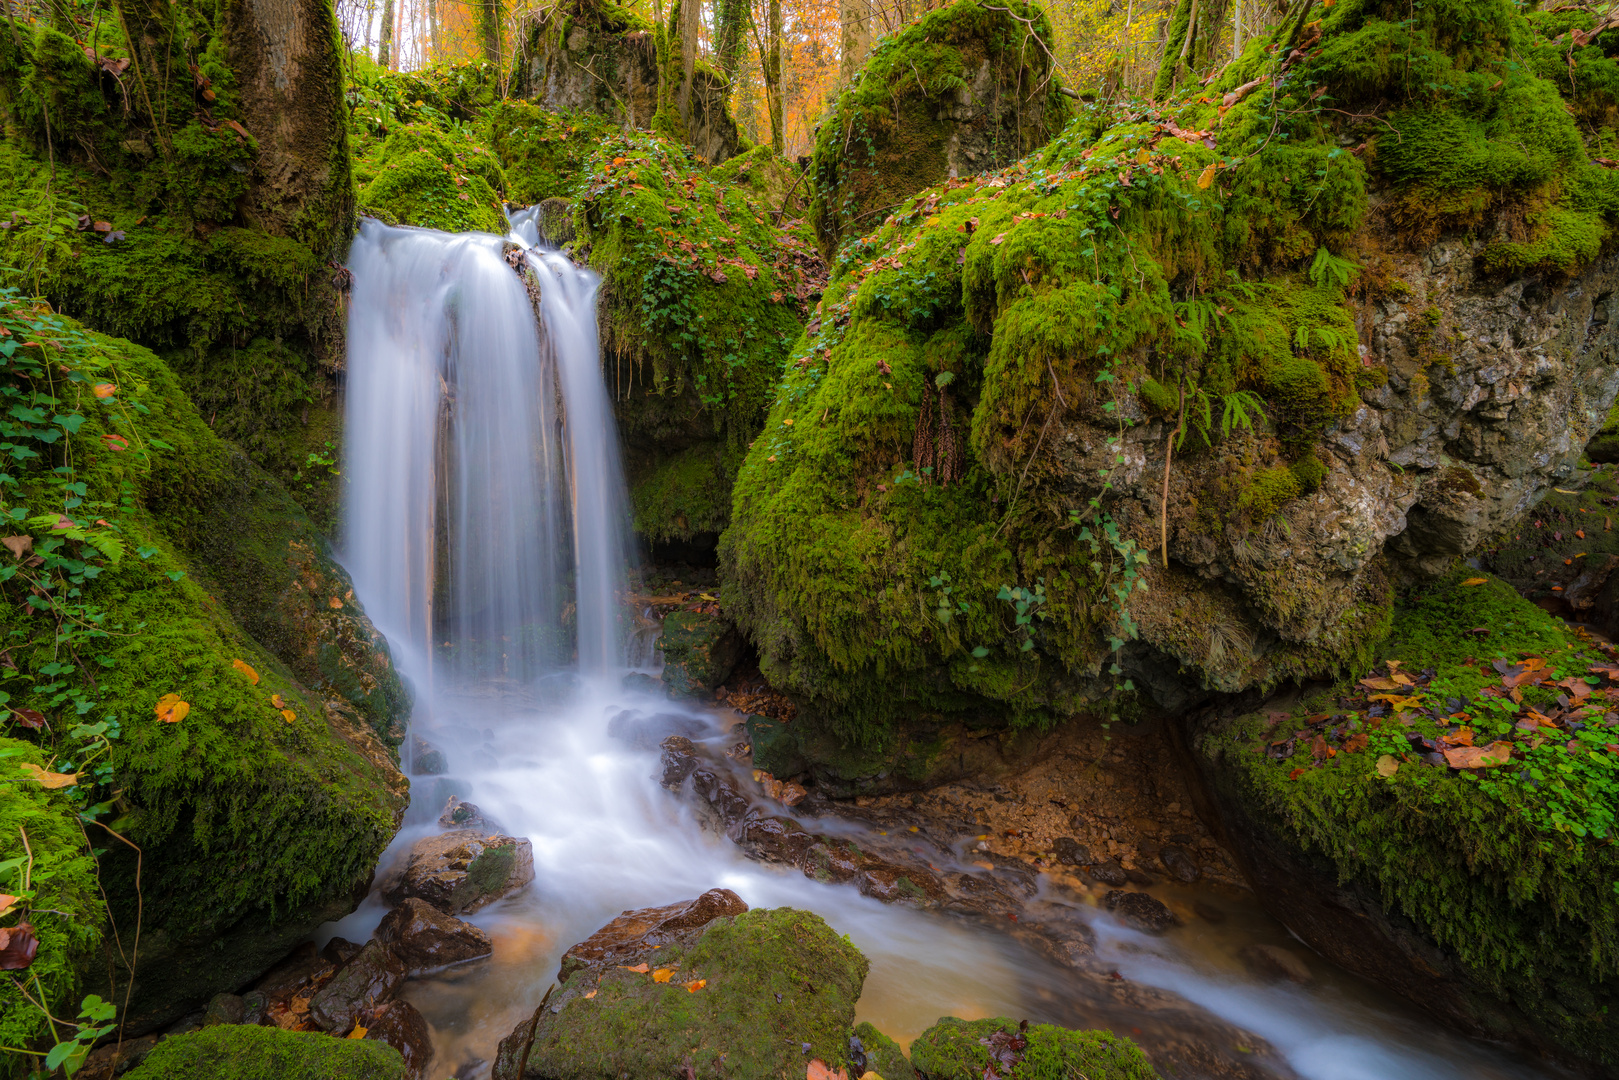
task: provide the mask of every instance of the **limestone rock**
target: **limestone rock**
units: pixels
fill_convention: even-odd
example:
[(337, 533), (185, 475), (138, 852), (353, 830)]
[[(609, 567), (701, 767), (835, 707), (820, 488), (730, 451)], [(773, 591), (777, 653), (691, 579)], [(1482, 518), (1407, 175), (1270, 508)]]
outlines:
[(395, 903), (416, 896), (449, 915), (474, 911), (531, 883), (534, 873), (530, 840), (470, 830), (458, 830), (417, 840), (402, 870), (384, 888), (385, 897)]
[(406, 978), (406, 967), (380, 942), (372, 941), (333, 974), (309, 1001), (310, 1018), (323, 1030), (341, 1036), (353, 1028), (361, 1012), (379, 1002), (386, 1001)]
[[(864, 1059), (865, 1071), (877, 1073), (884, 1080), (916, 1080), (917, 1074), (897, 1043), (867, 1022), (863, 1022), (855, 1028), (851, 1043), (851, 1060), (858, 1052)], [(858, 1061), (850, 1061), (856, 1067), (851, 1070), (851, 1077), (864, 1076)]]
[(451, 795), (438, 819), (440, 827), (450, 829), (488, 830), (494, 828), (475, 804), (463, 801), (455, 795)]
[(731, 890), (716, 887), (695, 899), (658, 907), (625, 911), (585, 941), (571, 947), (562, 958), (558, 979), (564, 982), (574, 973), (584, 968), (611, 964), (632, 965), (654, 950), (672, 941), (677, 934), (704, 926), (718, 917), (738, 915), (748, 910), (747, 905)]
[(1179, 923), (1173, 913), (1160, 901), (1146, 893), (1120, 890), (1112, 890), (1104, 896), (1104, 907), (1116, 913), (1123, 922), (1135, 929), (1152, 933), (1160, 933)]
[(425, 1019), (417, 1009), (406, 1001), (396, 1000), (364, 1011), (359, 1018), (360, 1025), (366, 1028), (365, 1039), (382, 1042), (399, 1052), (410, 1080), (426, 1080), (433, 1055), (431, 1032)]
[(733, 625), (721, 616), (689, 611), (675, 611), (664, 618), (662, 634), (657, 645), (664, 658), (663, 681), (673, 695), (686, 696), (711, 692), (728, 676), (742, 653), (743, 641)]
[(453, 964), (488, 956), (492, 953), (492, 942), (483, 930), (443, 912), (426, 901), (415, 897), (407, 897), (383, 918), (375, 933), (375, 940), (386, 946), (405, 968), (408, 975), (413, 976)]
[(542, 1003), (536, 1015), (503, 1040), (494, 1073), (496, 1080), (516, 1080), (520, 1077), (571, 1080), (608, 1076), (645, 1080), (690, 1074), (757, 1077), (802, 1075), (808, 1061), (844, 1062), (854, 1010), (869, 964), (859, 952), (815, 914), (781, 907), (719, 917), (700, 929), (684, 931), (657, 953), (657, 970), (632, 971), (620, 966), (577, 970)]

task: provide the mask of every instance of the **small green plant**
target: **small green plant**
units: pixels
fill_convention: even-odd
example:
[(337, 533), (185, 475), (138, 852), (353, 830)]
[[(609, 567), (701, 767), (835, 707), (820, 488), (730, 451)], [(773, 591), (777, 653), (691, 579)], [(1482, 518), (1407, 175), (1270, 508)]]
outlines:
[(1340, 287), (1347, 287), (1360, 267), (1354, 261), (1335, 256), (1324, 246), (1319, 248), (1312, 262), (1308, 275), (1311, 282), (1318, 287), (1330, 282)]
[(939, 574), (930, 576), (928, 585), (935, 590), (936, 607), (934, 614), (939, 623), (949, 623), (956, 614), (967, 614), (971, 609), (971, 604), (952, 598), (953, 587), (949, 573), (941, 571)]
[(1019, 650), (1027, 653), (1034, 648), (1034, 620), (1046, 620), (1049, 615), (1042, 609), (1046, 601), (1044, 578), (1042, 576), (1031, 590), (1018, 586), (1002, 586), (996, 598), (1011, 604), (1014, 610), (1016, 631), (1021, 635)]
[(47, 1070), (61, 1069), (69, 1077), (73, 1076), (83, 1065), (96, 1041), (114, 1029), (115, 1006), (94, 994), (84, 997), (74, 1033), (67, 1039), (56, 1043), (44, 1058)]

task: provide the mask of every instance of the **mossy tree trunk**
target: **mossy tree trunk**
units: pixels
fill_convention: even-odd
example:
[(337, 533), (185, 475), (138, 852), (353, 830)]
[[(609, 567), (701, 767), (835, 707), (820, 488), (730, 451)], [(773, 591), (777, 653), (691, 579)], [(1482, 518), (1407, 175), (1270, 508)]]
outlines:
[(839, 86), (848, 86), (869, 52), (872, 35), (872, 9), (871, 0), (840, 0), (839, 7), (841, 36), (840, 41), (840, 67)]
[(733, 89), (737, 80), (742, 52), (743, 37), (750, 14), (750, 5), (744, 0), (714, 0), (714, 22), (716, 29), (715, 50), (721, 71)]
[(1153, 98), (1160, 100), (1167, 98), (1187, 74), (1205, 72), (1216, 59), (1230, 0), (1179, 0), (1172, 14), (1164, 54), (1153, 87)]
[(390, 68), (391, 53), (393, 42), (393, 26), (396, 0), (383, 0), (377, 60), (378, 64), (385, 69)]
[(777, 153), (785, 153), (785, 145), (782, 70), (782, 58), (783, 18), (780, 0), (768, 0), (768, 23), (765, 40), (761, 44), (762, 75), (765, 83), (767, 111), (770, 119), (772, 145)]
[(503, 52), (501, 43), (504, 8), (500, 0), (478, 0), (476, 9), (480, 42), (485, 60), (494, 67), (498, 82), (502, 65)]

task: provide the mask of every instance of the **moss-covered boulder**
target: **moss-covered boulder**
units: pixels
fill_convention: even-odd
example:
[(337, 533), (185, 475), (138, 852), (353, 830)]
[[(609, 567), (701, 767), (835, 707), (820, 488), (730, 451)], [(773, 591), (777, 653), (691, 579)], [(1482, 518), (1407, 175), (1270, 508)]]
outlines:
[(1105, 1031), (1077, 1031), (1046, 1024), (1026, 1025), (1004, 1018), (967, 1021), (947, 1016), (921, 1035), (911, 1044), (911, 1063), (921, 1080), (978, 1080), (988, 1072), (1015, 1080), (1062, 1080), (1079, 1074), (1093, 1080), (1151, 1080), (1158, 1075), (1134, 1043)]
[(495, 1070), (496, 1080), (518, 1080), (522, 1077), (568, 1080), (612, 1076), (638, 1080), (656, 1080), (692, 1069), (698, 1074), (732, 1078), (799, 1075), (812, 1059), (845, 1069), (854, 1008), (870, 964), (857, 949), (812, 913), (781, 907), (719, 918), (658, 950), (655, 967), (580, 969), (549, 994), (535, 1015), (503, 1041)]
[(1485, 565), (1537, 606), (1570, 620), (1590, 625), (1611, 638), (1619, 636), (1619, 532), (1612, 528), (1619, 509), (1619, 471), (1610, 465), (1570, 473), (1539, 503), (1498, 533), (1484, 553)]
[(264, 1026), (220, 1025), (164, 1039), (137, 1067), (126, 1074), (130, 1080), (289, 1080), (408, 1080), (410, 1073), (398, 1051), (381, 1042), (367, 1039), (342, 1039), (315, 1032), (292, 1032)]
[(1062, 128), (1070, 113), (1050, 64), (1051, 27), (1044, 13), (1034, 5), (986, 6), (974, 0), (958, 0), (883, 38), (819, 127), (813, 160), (815, 186), (810, 216), (822, 255), (830, 261), (843, 242), (867, 231), (916, 192), (951, 179), (997, 170), (1035, 149)]
[(917, 1074), (899, 1045), (868, 1022), (863, 1022), (856, 1026), (854, 1034), (866, 1059), (866, 1070), (877, 1073), (884, 1080), (916, 1080)]
[(1206, 715), (1194, 725), (1195, 758), (1262, 903), (1314, 950), (1479, 1036), (1518, 1041), (1601, 1074), (1619, 1068), (1619, 1039), (1610, 1017), (1619, 1004), (1619, 898), (1613, 887), (1619, 868), (1613, 844), (1619, 755), (1613, 652), (1526, 601), (1504, 582), (1464, 568), (1399, 600), (1379, 661), (1325, 690), (1271, 700), (1252, 713)]
[(491, 147), (504, 169), (508, 201), (522, 205), (535, 205), (548, 199), (572, 197), (581, 172), (603, 137), (613, 130), (613, 124), (592, 112), (561, 112), (523, 101), (503, 100), (486, 109), (485, 120), (489, 127)]
[(665, 659), (661, 678), (672, 694), (683, 696), (710, 693), (729, 676), (741, 654), (743, 643), (734, 626), (721, 615), (683, 610), (670, 613), (664, 618), (657, 646)]
[(453, 232), (478, 231), (501, 234), (505, 232), (502, 196), (506, 183), (498, 159), (486, 148), (466, 138), (457, 139), (428, 124), (404, 125), (390, 134), (379, 150), (373, 178), (359, 193), (359, 210), (391, 224), (427, 227)]
[[(1290, 26), (1251, 46), (1211, 84), (1151, 117), (1089, 110), (1042, 149), (1003, 171), (922, 191), (842, 248), (820, 306), (790, 355), (768, 417), (739, 474), (720, 557), (724, 608), (758, 647), (762, 672), (800, 705), (800, 718), (840, 745), (880, 751), (912, 724), (1045, 725), (1090, 709), (1128, 718), (1134, 693), (1176, 711), (1208, 696), (1365, 666), (1389, 623), (1394, 579), (1439, 572), (1545, 493), (1572, 464), (1619, 390), (1618, 262), (1577, 244), (1572, 259), (1489, 260), (1497, 236), (1520, 235), (1558, 243), (1551, 206), (1604, 235), (1619, 218), (1619, 176), (1593, 161), (1606, 134), (1583, 141), (1573, 112), (1595, 116), (1615, 62), (1589, 47), (1590, 82), (1553, 79), (1543, 64), (1554, 28), (1506, 3), (1426, 5), (1413, 20), (1397, 4), (1368, 0), (1326, 8), (1307, 48), (1291, 48)], [(1446, 216), (1435, 233), (1404, 228), (1401, 206), (1431, 206), (1441, 190), (1486, 208), (1477, 220)], [(1406, 96), (1406, 68), (1387, 62), (1393, 42), (1443, 73), (1431, 100), (1378, 114)], [(1441, 120), (1476, 168), (1413, 148)], [(1521, 150), (1505, 132), (1535, 130)]]
[[(14, 297), (0, 298), (1, 384), (15, 405), (8, 437), (16, 449), (4, 496), (12, 532), (0, 571), (0, 621), (11, 661), (0, 674), (12, 710), (9, 733), (37, 745), (43, 762), (69, 778), (64, 793), (73, 810), (106, 825), (129, 844), (89, 824), (113, 925), (142, 927), (140, 948), (79, 966), (71, 955), (43, 959), (72, 967), (83, 988), (124, 1004), (130, 957), (137, 963), (125, 1029), (136, 1035), (251, 981), (318, 925), (351, 910), (367, 887), (375, 861), (398, 827), (407, 794), (384, 738), (400, 718), (383, 705), (402, 702), (386, 660), (367, 648), (314, 689), (295, 672), (326, 630), (254, 640), (222, 598), (236, 584), (192, 553), (205, 548), (225, 568), (257, 567), (266, 581), (295, 576), (275, 561), (309, 538), (308, 524), (273, 483), (249, 471), (190, 404), (171, 369), (146, 349), (98, 334)], [(283, 626), (302, 609), (271, 587), (256, 626)], [(267, 513), (241, 533), (223, 503), (233, 498)], [(373, 634), (356, 605), (339, 597), (356, 636)], [(24, 854), (19, 837), (0, 839), (0, 860)], [(366, 693), (362, 672), (394, 695)], [(344, 674), (352, 675), (354, 699), (345, 698)]]

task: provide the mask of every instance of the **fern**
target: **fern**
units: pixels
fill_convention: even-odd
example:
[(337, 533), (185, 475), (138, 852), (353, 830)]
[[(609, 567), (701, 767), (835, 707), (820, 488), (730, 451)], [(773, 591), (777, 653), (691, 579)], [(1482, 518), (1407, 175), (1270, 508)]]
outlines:
[(1329, 352), (1353, 350), (1358, 343), (1355, 337), (1331, 326), (1301, 326), (1296, 331), (1294, 337), (1294, 345), (1300, 352), (1307, 351), (1311, 346), (1312, 339)]
[(1355, 274), (1361, 267), (1353, 261), (1335, 256), (1324, 246), (1318, 249), (1308, 273), (1309, 278), (1313, 285), (1320, 287), (1329, 280), (1341, 288), (1348, 286)]
[(1264, 410), (1264, 401), (1256, 393), (1246, 390), (1239, 390), (1233, 393), (1222, 395), (1223, 405), (1221, 424), (1221, 437), (1227, 437), (1238, 428), (1251, 431), (1257, 429), (1263, 430), (1267, 422)]

